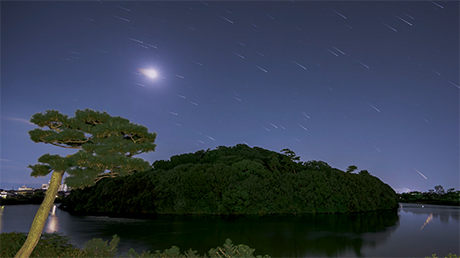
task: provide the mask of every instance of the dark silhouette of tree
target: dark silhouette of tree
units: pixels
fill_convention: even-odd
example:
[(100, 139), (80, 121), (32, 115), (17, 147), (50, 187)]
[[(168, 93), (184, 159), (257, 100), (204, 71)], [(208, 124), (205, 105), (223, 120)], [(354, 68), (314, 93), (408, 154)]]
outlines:
[(292, 161), (296, 162), (300, 160), (300, 157), (298, 156), (296, 156), (295, 152), (289, 149), (285, 148), (286, 149), (282, 149), (281, 152), (283, 152), (285, 156), (289, 157), (291, 161)]
[(441, 195), (445, 194), (445, 191), (442, 185), (438, 185), (434, 187), (436, 194)]
[(359, 174), (362, 175), (369, 175), (371, 174), (367, 171), (369, 170), (363, 170), (359, 171)]
[(139, 158), (133, 158), (133, 156), (147, 152), (154, 151), (156, 145), (154, 143), (157, 133), (150, 133), (146, 127), (132, 123), (128, 120), (120, 117), (113, 117), (104, 112), (100, 112), (86, 109), (84, 110), (76, 110), (75, 117), (71, 118), (55, 110), (48, 110), (44, 113), (37, 113), (33, 115), (30, 121), (40, 127), (29, 132), (31, 140), (37, 143), (44, 143), (64, 148), (79, 149), (76, 153), (63, 157), (56, 155), (45, 154), (38, 158), (39, 164), (28, 166), (32, 169), (31, 176), (36, 177), (45, 176), (52, 172), (51, 180), (43, 201), (34, 219), (25, 243), (16, 255), (17, 258), (29, 257), (39, 240), (45, 223), (55, 199), (65, 171), (70, 175), (65, 181), (70, 187), (79, 188), (93, 185), (102, 178), (122, 176), (135, 171), (143, 171), (151, 168), (149, 163)]
[(283, 159), (282, 157), (282, 162), (284, 166), (285, 171), (296, 173), (296, 166), (298, 161), (299, 163), (300, 157), (298, 156), (296, 156), (295, 152), (289, 149), (285, 148), (286, 149), (282, 149), (281, 152), (284, 152)]
[(356, 167), (358, 166), (352, 165), (351, 165), (347, 168), (346, 172), (348, 173), (351, 173), (359, 168)]
[(322, 161), (311, 160), (311, 161), (304, 162), (303, 165), (306, 169), (311, 170), (323, 171), (327, 171), (333, 168), (328, 164), (326, 162)]

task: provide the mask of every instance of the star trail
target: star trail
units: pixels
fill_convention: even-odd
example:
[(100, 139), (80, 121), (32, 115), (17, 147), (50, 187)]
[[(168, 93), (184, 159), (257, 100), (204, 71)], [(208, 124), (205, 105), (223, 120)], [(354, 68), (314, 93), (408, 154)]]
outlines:
[(433, 1), (400, 2), (368, 1), (317, 2), (309, 1), (257, 1), (249, 2), (203, 1), (171, 2), (153, 1), (82, 1), (78, 2), (1, 2), (2, 29), (1, 144), (1, 187), (9, 189), (23, 185), (39, 186), (50, 178), (31, 178), (28, 164), (37, 164), (37, 158), (45, 153), (66, 155), (74, 152), (32, 142), (26, 132), (36, 127), (27, 122), (33, 114), (53, 108), (72, 117), (76, 109), (90, 108), (126, 118), (135, 123), (144, 125), (158, 134), (156, 151), (141, 157), (151, 162), (188, 152), (243, 143), (276, 151), (286, 148), (293, 150), (303, 161), (321, 160), (344, 171), (350, 165), (367, 170), (398, 191), (410, 189), (424, 191), (436, 185), (459, 189), (459, 2)]

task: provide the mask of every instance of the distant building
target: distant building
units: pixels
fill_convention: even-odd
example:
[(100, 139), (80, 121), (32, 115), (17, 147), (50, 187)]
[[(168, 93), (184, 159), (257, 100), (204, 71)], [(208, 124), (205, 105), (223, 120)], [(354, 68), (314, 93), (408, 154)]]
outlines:
[[(71, 190), (64, 182), (63, 184), (61, 184), (58, 190), (59, 191), (67, 192)], [(43, 189), (47, 190), (49, 187), (49, 183), (47, 184), (42, 184), (41, 190), (42, 189)]]
[(1, 191), (0, 196), (2, 198), (7, 198), (8, 194), (9, 193), (5, 191)]
[(18, 191), (26, 191), (33, 190), (33, 188), (27, 187), (24, 185), (23, 186), (18, 188)]
[(22, 196), (28, 195), (33, 193), (33, 188), (29, 187), (26, 187), (24, 184), (21, 188), (20, 186), (16, 192), (17, 194), (24, 195)]
[(16, 196), (17, 195), (15, 191), (14, 190), (10, 190), (6, 191), (4, 190), (0, 192), (0, 198), (11, 198)]

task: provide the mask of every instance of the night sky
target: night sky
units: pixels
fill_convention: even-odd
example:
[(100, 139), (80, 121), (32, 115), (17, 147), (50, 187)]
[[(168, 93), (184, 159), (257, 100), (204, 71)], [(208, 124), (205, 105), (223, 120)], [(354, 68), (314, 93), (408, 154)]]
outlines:
[[(206, 1), (174, 2), (143, 1), (131, 2), (7, 2), (1, 1), (1, 187), (9, 189), (24, 185), (37, 187), (51, 178), (31, 178), (28, 164), (36, 164), (38, 157), (46, 153), (67, 155), (76, 151), (31, 142), (27, 132), (37, 127), (28, 122), (33, 114), (53, 108), (73, 118), (75, 110), (89, 108), (126, 118), (135, 123), (144, 125), (157, 134), (156, 151), (139, 156), (151, 162), (175, 155), (243, 143), (279, 152), (284, 147), (293, 150), (303, 161), (320, 160), (344, 171), (349, 165), (356, 165), (359, 170), (366, 169), (399, 192), (410, 190), (426, 191), (440, 184), (446, 188), (459, 187), (459, 2), (426, 1), (412, 2), (377, 2), (373, 1), (341, 2), (280, 1), (234, 2)], [(148, 77), (150, 68), (157, 72), (156, 78)]]

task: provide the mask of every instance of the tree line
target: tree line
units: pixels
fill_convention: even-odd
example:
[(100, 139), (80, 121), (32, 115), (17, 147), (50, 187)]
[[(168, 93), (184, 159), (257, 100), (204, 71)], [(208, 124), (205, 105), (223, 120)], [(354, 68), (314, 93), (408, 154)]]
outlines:
[[(19, 194), (13, 197), (4, 198), (0, 198), (0, 204), (2, 205), (6, 205), (27, 204), (41, 204), (43, 201), (45, 197), (45, 192), (41, 191), (36, 191), (36, 192), (29, 194), (24, 194), (26, 195)], [(55, 199), (53, 203), (61, 203), (63, 196), (58, 195)]]
[(460, 191), (455, 191), (455, 188), (450, 188), (446, 190), (442, 185), (438, 185), (433, 188), (435, 189), (430, 189), (426, 192), (412, 191), (411, 192), (398, 194), (399, 202), (412, 203), (436, 204), (441, 205), (449, 205), (460, 206)]

